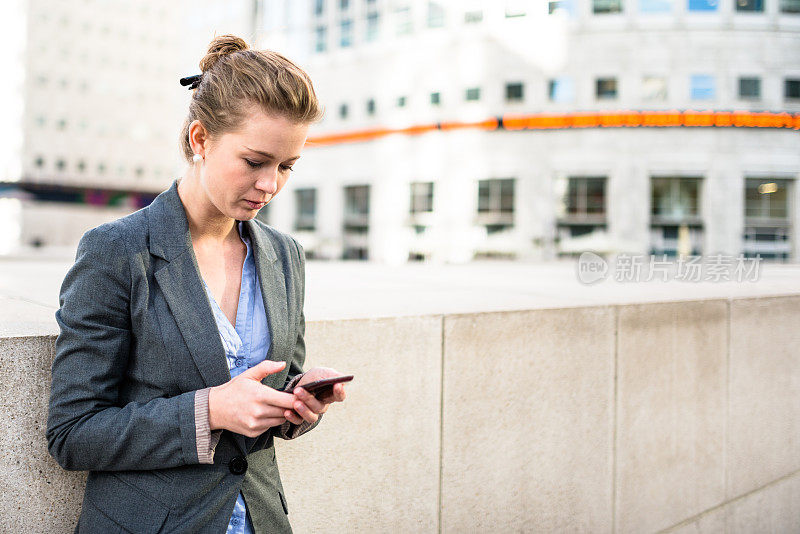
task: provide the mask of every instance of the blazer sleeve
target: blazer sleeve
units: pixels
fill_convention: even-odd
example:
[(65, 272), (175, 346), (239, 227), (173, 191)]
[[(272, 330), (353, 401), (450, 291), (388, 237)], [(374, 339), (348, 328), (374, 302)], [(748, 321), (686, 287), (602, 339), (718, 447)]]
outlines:
[[(304, 305), (305, 283), (305, 258), (302, 246), (293, 238), (289, 236), (298, 254), (299, 270), (299, 305), (300, 313), (298, 333), (292, 357), (289, 363), (289, 370), (286, 383), (283, 389), (296, 384), (302, 377), (305, 358), (305, 345), (304, 341), (305, 321), (303, 309)], [(303, 421), (299, 426), (287, 421), (278, 427), (275, 435), (283, 439), (293, 439), (307, 432), (319, 424), (324, 414), (320, 414), (314, 423)]]
[(130, 312), (131, 279), (130, 262), (124, 240), (113, 233), (113, 227), (102, 225), (87, 232), (79, 242), (75, 262), (66, 275), (60, 291), (60, 307), (55, 316), (60, 329), (55, 345), (46, 433), (49, 452), (65, 470), (120, 470), (165, 468), (198, 463), (195, 420), (194, 390), (168, 398), (155, 398), (147, 402), (131, 402), (120, 406), (119, 391), (125, 380), (132, 339)]

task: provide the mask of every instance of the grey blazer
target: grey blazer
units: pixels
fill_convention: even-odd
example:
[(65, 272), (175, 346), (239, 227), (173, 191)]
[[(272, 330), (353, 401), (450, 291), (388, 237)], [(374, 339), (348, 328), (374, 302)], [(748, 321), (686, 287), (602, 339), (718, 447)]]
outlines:
[[(208, 431), (207, 389), (231, 380), (224, 351), (194, 253), (186, 216), (175, 182), (146, 208), (86, 232), (79, 243), (76, 260), (63, 281), (56, 319), (60, 328), (55, 347), (46, 434), (49, 452), (65, 470), (89, 470), (77, 533), (225, 533), (238, 493), (242, 490), (256, 533), (291, 532), (287, 505), (276, 461), (273, 438), (293, 439), (320, 422), (296, 426), (288, 422), (253, 438), (226, 430)], [(294, 239), (254, 219), (244, 222), (254, 247), (255, 261), (272, 339), (267, 358), (288, 363), (282, 372), (267, 376), (261, 383), (279, 390), (300, 378), (305, 357), (304, 332), (304, 256), (302, 248)]]

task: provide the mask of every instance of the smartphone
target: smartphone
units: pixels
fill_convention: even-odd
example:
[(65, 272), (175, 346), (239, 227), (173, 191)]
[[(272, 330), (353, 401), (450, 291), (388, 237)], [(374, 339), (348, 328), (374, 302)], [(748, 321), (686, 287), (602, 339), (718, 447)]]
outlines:
[[(300, 385), (295, 387), (301, 387), (319, 399), (325, 398), (332, 393), (334, 384), (352, 381), (355, 375), (344, 375), (341, 376), (323, 379)], [(293, 392), (294, 388), (290, 388), (283, 391), (289, 394)]]

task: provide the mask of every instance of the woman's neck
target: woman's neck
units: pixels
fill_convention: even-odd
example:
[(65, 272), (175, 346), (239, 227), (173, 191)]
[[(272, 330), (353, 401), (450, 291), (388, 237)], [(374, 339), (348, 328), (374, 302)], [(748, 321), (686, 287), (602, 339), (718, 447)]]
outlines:
[(237, 221), (223, 214), (211, 203), (197, 178), (192, 175), (192, 170), (190, 167), (179, 180), (178, 187), (178, 194), (186, 212), (190, 232), (193, 242), (204, 241), (223, 242), (233, 236), (238, 239)]

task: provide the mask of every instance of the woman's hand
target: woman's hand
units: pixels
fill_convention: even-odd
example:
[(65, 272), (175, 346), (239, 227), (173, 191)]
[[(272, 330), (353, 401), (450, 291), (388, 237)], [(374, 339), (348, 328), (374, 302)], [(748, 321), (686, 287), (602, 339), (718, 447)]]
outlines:
[(292, 394), (297, 398), (290, 410), (284, 410), (283, 417), (287, 420), (298, 425), (305, 421), (312, 423), (316, 421), (319, 415), (326, 412), (330, 403), (343, 401), (345, 397), (344, 383), (338, 383), (333, 386), (332, 394), (319, 400), (300, 386), (304, 384), (326, 378), (342, 376), (339, 372), (331, 368), (321, 367), (315, 367), (305, 372), (303, 376), (295, 387)]
[(286, 410), (292, 408), (297, 397), (292, 393), (285, 393), (261, 384), (261, 380), (267, 376), (281, 371), (286, 366), (286, 361), (265, 360), (243, 372), (224, 384), (210, 388), (209, 394), (209, 422), (210, 430), (225, 429), (251, 437), (257, 437), (271, 427), (283, 424), (286, 420), (284, 414)]

